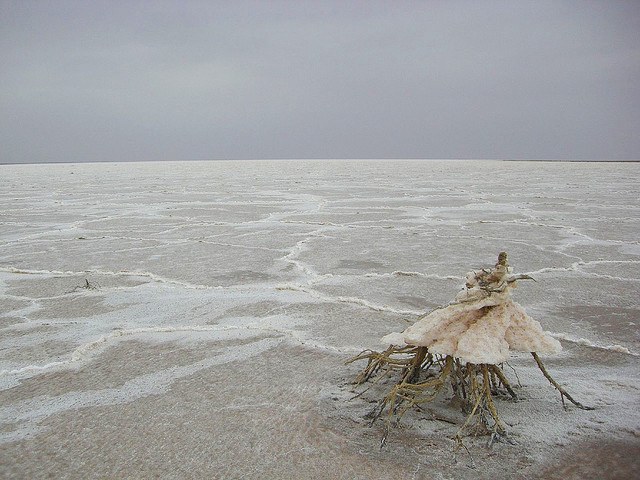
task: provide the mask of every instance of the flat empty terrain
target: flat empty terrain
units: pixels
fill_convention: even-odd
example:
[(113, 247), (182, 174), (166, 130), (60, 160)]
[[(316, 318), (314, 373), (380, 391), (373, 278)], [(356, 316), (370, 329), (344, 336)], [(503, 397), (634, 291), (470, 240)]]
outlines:
[[(0, 478), (228, 478), (398, 479), (631, 478), (640, 476), (640, 246), (640, 163), (556, 163), (477, 161), (231, 161), (0, 166)], [(363, 365), (343, 363), (364, 348), (381, 349), (379, 337), (405, 328), (422, 314), (453, 299), (469, 269), (490, 266), (505, 249), (516, 272), (532, 275), (537, 282), (521, 281), (515, 299), (564, 345), (563, 353), (543, 359), (551, 373), (573, 396), (596, 410), (565, 409), (528, 354), (515, 355), (504, 372), (519, 383), (519, 402), (497, 401), (512, 443), (488, 444), (488, 437), (465, 438), (465, 448), (455, 448), (457, 426), (434, 418), (465, 419), (444, 395), (429, 410), (408, 413), (381, 451), (382, 422), (370, 426), (366, 416), (385, 387), (380, 384), (356, 398), (351, 381)]]

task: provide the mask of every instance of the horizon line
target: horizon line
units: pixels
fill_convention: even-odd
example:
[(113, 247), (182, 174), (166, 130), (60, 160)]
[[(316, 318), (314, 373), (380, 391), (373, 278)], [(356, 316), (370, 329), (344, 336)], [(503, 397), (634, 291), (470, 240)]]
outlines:
[(373, 158), (358, 157), (352, 158), (322, 157), (292, 158), (277, 158), (222, 158), (200, 159), (153, 159), (131, 160), (98, 160), (84, 161), (70, 160), (32, 161), (26, 162), (10, 161), (8, 162), (0, 161), (0, 165), (36, 165), (59, 164), (85, 164), (108, 163), (146, 163), (193, 162), (230, 161), (386, 161), (495, 161), (518, 162), (560, 162), (583, 163), (635, 163), (640, 162), (640, 159), (562, 159), (540, 158), (428, 158), (418, 158), (414, 157), (402, 158), (393, 158), (389, 157)]

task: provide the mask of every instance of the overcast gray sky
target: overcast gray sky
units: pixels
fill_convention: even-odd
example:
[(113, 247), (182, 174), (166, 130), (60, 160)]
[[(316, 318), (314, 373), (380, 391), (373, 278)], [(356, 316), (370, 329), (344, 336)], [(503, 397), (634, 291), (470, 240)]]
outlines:
[(0, 0), (0, 162), (169, 160), (247, 158), (451, 158), (640, 159), (640, 1), (426, 1), (422, 2), (270, 1), (12, 1)]

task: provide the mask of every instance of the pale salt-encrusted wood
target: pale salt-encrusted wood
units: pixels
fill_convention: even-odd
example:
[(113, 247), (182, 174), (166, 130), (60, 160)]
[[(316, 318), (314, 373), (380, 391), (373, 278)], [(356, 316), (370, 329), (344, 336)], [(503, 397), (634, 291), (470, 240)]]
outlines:
[(506, 254), (501, 254), (498, 263), (493, 269), (473, 271), (467, 275), (465, 287), (451, 304), (443, 308), (437, 309), (422, 318), (403, 332), (401, 337), (396, 332), (381, 339), (386, 343), (399, 344), (400, 337), (408, 345), (428, 347), (431, 353), (452, 356), (466, 362), (477, 364), (498, 364), (508, 360), (509, 350), (549, 354), (559, 352), (561, 347), (560, 343), (542, 330), (541, 324), (528, 316), (522, 307), (510, 299), (510, 290), (516, 286), (516, 280), (527, 276), (514, 276), (506, 261)]

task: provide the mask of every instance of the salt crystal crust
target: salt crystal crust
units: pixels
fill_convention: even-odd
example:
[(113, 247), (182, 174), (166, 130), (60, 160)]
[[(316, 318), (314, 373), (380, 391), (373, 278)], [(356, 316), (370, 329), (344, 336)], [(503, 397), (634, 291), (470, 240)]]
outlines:
[(507, 265), (506, 254), (502, 253), (494, 269), (485, 269), (467, 273), (465, 287), (448, 306), (433, 311), (420, 319), (401, 334), (394, 333), (382, 338), (389, 343), (398, 344), (400, 338), (408, 345), (428, 347), (431, 353), (452, 356), (462, 361), (477, 364), (500, 364), (508, 359), (510, 350), (548, 354), (558, 353), (562, 348), (559, 342), (544, 331), (539, 322), (528, 316), (522, 306), (512, 300), (510, 294), (511, 290), (516, 287), (516, 280), (528, 277), (521, 275), (512, 275), (512, 269)]

